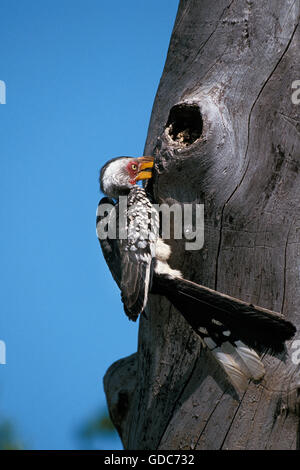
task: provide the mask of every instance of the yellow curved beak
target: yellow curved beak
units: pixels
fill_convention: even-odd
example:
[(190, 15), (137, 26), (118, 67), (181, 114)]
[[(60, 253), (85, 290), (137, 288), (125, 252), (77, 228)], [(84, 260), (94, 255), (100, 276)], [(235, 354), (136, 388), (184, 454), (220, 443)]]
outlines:
[(152, 177), (152, 171), (154, 164), (154, 157), (150, 156), (142, 156), (137, 159), (139, 165), (138, 170), (138, 174), (136, 178), (136, 181), (142, 180), (149, 179)]

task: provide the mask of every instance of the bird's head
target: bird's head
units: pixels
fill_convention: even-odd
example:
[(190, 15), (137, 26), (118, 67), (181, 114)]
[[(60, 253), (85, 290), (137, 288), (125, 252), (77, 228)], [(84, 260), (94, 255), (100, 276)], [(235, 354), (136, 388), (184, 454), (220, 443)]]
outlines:
[(100, 172), (100, 188), (103, 193), (110, 197), (116, 198), (119, 196), (128, 194), (133, 185), (138, 181), (148, 179), (152, 177), (152, 171), (154, 164), (154, 157), (144, 156), (139, 158), (127, 157), (118, 157), (110, 160), (103, 166)]

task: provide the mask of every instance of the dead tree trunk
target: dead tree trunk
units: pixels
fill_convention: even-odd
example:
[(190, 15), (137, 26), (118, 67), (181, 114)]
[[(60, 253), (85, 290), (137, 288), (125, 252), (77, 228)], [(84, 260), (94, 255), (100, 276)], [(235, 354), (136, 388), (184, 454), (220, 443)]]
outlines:
[[(185, 251), (183, 240), (173, 240), (173, 267), (181, 269), (186, 278), (242, 300), (282, 313), (300, 329), (300, 105), (292, 104), (292, 82), (300, 79), (299, 58), (300, 37), (299, 26), (299, 0), (274, 0), (267, 2), (247, 0), (181, 0), (165, 66), (154, 105), (145, 150), (145, 155), (155, 153), (157, 161), (157, 176), (152, 184), (156, 202), (201, 202), (205, 204), (205, 244), (201, 251)], [(266, 377), (260, 384), (250, 383), (243, 397), (237, 398), (213, 360), (202, 346), (199, 339), (175, 309), (163, 298), (152, 296), (148, 310), (148, 318), (141, 318), (137, 353), (112, 365), (105, 377), (104, 383), (111, 415), (126, 449), (296, 449), (299, 445), (299, 368), (291, 359), (293, 343), (288, 344), (289, 355), (284, 362), (265, 354)]]

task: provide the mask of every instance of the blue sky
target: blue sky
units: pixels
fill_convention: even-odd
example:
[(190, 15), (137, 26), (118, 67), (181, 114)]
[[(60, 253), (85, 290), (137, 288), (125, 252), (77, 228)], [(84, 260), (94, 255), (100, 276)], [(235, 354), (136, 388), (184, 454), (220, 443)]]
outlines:
[[(110, 363), (136, 351), (138, 325), (129, 322), (123, 313), (119, 293), (103, 260), (95, 233), (95, 213), (99, 198), (98, 171), (106, 160), (117, 155), (142, 155), (152, 106), (163, 67), (179, 0), (136, 0), (107, 2), (103, 0), (1, 0), (1, 21), (0, 40), (1, 54), (0, 79), (5, 81), (7, 89), (6, 104), (0, 106), (1, 137), (0, 141), (1, 241), (1, 294), (0, 339), (7, 343), (7, 365), (0, 365), (0, 416), (11, 419), (21, 440), (31, 449), (72, 449), (80, 447), (76, 434), (81, 425), (105, 405), (102, 378)], [(118, 439), (107, 439), (99, 444), (103, 448), (121, 448)]]

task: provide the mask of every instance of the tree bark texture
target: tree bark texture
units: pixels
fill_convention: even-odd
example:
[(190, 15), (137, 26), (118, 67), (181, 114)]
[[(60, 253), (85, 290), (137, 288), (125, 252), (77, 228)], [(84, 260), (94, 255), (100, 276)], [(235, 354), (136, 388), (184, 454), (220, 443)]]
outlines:
[[(166, 62), (152, 112), (145, 152), (156, 156), (156, 175), (153, 181), (153, 192), (157, 203), (205, 203), (205, 242), (202, 250), (185, 252), (183, 240), (172, 240), (172, 267), (182, 270), (185, 278), (255, 305), (280, 312), (300, 329), (300, 106), (292, 103), (292, 82), (300, 78), (299, 55), (300, 42), (299, 21), (299, 0), (271, 0), (267, 2), (244, 0), (181, 0), (179, 7)], [(283, 361), (265, 354), (266, 377), (259, 383), (251, 383), (243, 396), (237, 396), (214, 360), (182, 317), (164, 298), (152, 296), (147, 309), (147, 316), (140, 319), (138, 352), (112, 365), (106, 374), (104, 381), (110, 412), (126, 449), (197, 449), (295, 449), (299, 447), (299, 415), (300, 377), (299, 366), (291, 361), (293, 341), (287, 345), (289, 354)]]

